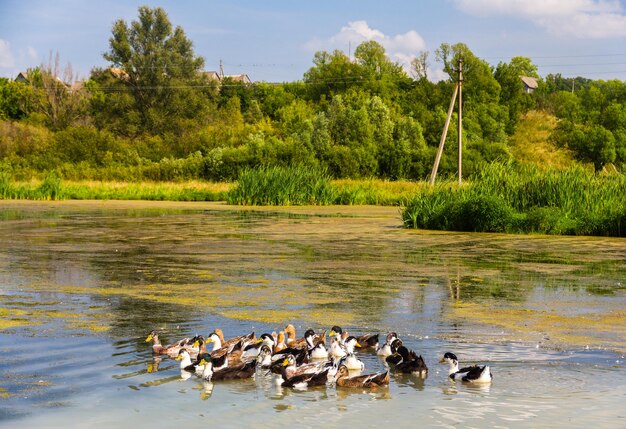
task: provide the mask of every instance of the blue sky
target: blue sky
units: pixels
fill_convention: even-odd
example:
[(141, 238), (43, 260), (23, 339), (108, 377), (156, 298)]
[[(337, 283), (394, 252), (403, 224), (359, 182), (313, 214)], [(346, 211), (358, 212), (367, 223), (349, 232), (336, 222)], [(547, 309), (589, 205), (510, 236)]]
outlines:
[(442, 42), (452, 43), (463, 42), (479, 57), (494, 65), (518, 55), (530, 57), (539, 68), (540, 75), (558, 72), (565, 76), (583, 76), (595, 79), (626, 79), (626, 0), (391, 0), (386, 2), (367, 0), (283, 0), (197, 1), (181, 0), (159, 1), (109, 0), (100, 2), (72, 0), (0, 0), (0, 76), (13, 77), (20, 71), (48, 62), (51, 52), (60, 54), (61, 66), (70, 63), (79, 77), (87, 77), (92, 66), (106, 66), (102, 54), (107, 50), (112, 24), (116, 19), (135, 20), (139, 5), (159, 6), (165, 9), (174, 25), (181, 25), (193, 43), (196, 54), (205, 57), (206, 70), (217, 70), (222, 59), (226, 74), (247, 73), (253, 81), (299, 81), (311, 65), (315, 51), (340, 49), (347, 53), (364, 40), (375, 40), (381, 43), (394, 61), (406, 64), (421, 51), (430, 51), (430, 79), (435, 80), (442, 76), (441, 65), (435, 61), (434, 51)]

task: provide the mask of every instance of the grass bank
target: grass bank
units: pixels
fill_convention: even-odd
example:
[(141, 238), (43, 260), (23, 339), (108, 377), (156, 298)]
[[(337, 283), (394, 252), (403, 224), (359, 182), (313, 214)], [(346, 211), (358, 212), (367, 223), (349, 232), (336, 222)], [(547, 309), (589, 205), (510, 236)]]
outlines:
[(50, 174), (43, 180), (19, 181), (12, 181), (8, 175), (0, 173), (0, 199), (56, 200), (143, 200), (166, 201), (224, 201), (232, 185), (227, 183), (216, 183), (193, 181), (180, 183), (174, 182), (128, 182), (106, 181), (70, 181), (62, 180), (54, 173)]
[(516, 232), (573, 235), (626, 236), (626, 177), (622, 174), (602, 175), (577, 167), (562, 171), (553, 169), (543, 170), (531, 165), (516, 167), (511, 165), (493, 164), (483, 169), (479, 175), (460, 187), (447, 182), (432, 188), (423, 188), (403, 207), (402, 216), (405, 227), (441, 230), (487, 232)]

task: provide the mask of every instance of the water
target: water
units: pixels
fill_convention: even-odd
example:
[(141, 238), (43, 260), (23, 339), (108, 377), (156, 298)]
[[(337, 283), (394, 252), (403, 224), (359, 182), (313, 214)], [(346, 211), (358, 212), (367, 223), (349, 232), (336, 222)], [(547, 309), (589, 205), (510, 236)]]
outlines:
[[(274, 427), (295, 426), (414, 427), (626, 427), (624, 353), (626, 346), (625, 241), (614, 238), (530, 237), (478, 234), (428, 233), (402, 230), (396, 209), (339, 208), (246, 210), (212, 204), (128, 203), (0, 203), (0, 293), (1, 297), (0, 427), (181, 427), (197, 427), (209, 425)], [(397, 331), (408, 347), (423, 355), (430, 369), (427, 379), (393, 374), (389, 388), (371, 392), (319, 387), (302, 392), (278, 388), (262, 372), (253, 380), (207, 384), (193, 377), (182, 381), (176, 362), (165, 358), (156, 366), (144, 337), (156, 327), (168, 341), (221, 327), (227, 336), (277, 331), (291, 321), (300, 334), (308, 327), (328, 330), (335, 323), (354, 333)], [(492, 384), (479, 387), (451, 382), (439, 360), (445, 351), (454, 351), (463, 363), (490, 364), (494, 378)], [(385, 369), (375, 355), (363, 354), (367, 373)]]

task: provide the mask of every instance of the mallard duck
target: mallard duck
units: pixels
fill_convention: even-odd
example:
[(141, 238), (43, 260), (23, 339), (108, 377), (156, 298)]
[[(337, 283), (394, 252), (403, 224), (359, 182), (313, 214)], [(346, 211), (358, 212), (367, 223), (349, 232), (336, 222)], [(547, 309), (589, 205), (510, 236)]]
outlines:
[[(355, 347), (362, 349), (366, 349), (370, 348), (377, 349), (379, 344), (378, 334), (364, 334), (366, 335), (356, 336), (357, 341), (359, 345)], [(341, 343), (344, 343), (348, 336), (348, 333), (343, 331), (341, 327), (334, 325), (331, 329), (329, 336), (339, 338)]]
[(190, 353), (194, 353), (193, 345), (197, 337), (188, 337), (166, 346), (162, 346), (159, 338), (158, 331), (154, 330), (150, 332), (144, 342), (153, 342), (152, 349), (153, 355), (167, 355), (173, 358), (177, 357), (179, 352), (182, 348), (186, 348)]
[(385, 357), (390, 355), (393, 354), (391, 347), (392, 342), (396, 339), (398, 339), (397, 333), (393, 332), (389, 332), (386, 338), (386, 342), (380, 347), (376, 350), (378, 356)]
[(226, 380), (250, 378), (255, 374), (256, 366), (256, 360), (252, 360), (248, 362), (244, 362), (218, 370), (214, 370), (213, 360), (208, 353), (201, 356), (200, 365), (204, 365), (204, 369), (202, 373), (202, 378), (207, 381), (213, 381)]
[(295, 358), (291, 355), (283, 361), (281, 374), (282, 380), (281, 387), (303, 388), (322, 385), (326, 384), (328, 380), (328, 376), (329, 368), (326, 368), (320, 371), (314, 371), (302, 373), (298, 373), (298, 369), (290, 371), (289, 372), (288, 367), (295, 366)]
[[(285, 328), (284, 332), (287, 334), (287, 339), (286, 343), (288, 348), (305, 348), (307, 345), (306, 336), (305, 332), (305, 337), (298, 339), (296, 337), (296, 333), (295, 328), (292, 324), (288, 324)], [(314, 334), (313, 343), (316, 344), (320, 341), (324, 340), (326, 335), (325, 331), (320, 334)], [(313, 331), (311, 330), (307, 330), (306, 332)]]
[(343, 363), (338, 369), (335, 378), (337, 386), (349, 388), (375, 388), (385, 386), (389, 384), (389, 373), (388, 371), (381, 373), (372, 374), (349, 377), (349, 370)]
[(492, 377), (489, 367), (487, 366), (480, 367), (476, 365), (462, 368), (459, 369), (458, 359), (456, 355), (450, 352), (446, 352), (440, 362), (443, 363), (448, 363), (449, 367), (449, 377), (453, 380), (460, 380), (468, 382), (490, 382)]

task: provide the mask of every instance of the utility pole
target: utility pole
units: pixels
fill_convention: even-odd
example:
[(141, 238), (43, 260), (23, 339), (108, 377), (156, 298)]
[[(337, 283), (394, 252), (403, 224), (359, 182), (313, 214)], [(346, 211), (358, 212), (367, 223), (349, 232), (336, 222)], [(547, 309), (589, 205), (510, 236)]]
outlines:
[(458, 69), (458, 81), (455, 85), (454, 90), (449, 107), (447, 116), (432, 171), (430, 177), (429, 184), (434, 185), (435, 180), (443, 150), (456, 99), (458, 94), (459, 101), (458, 122), (458, 169), (459, 185), (462, 181), (462, 92), (462, 84), (463, 80), (462, 71), (462, 66), (463, 62), (459, 58)]
[(224, 77), (223, 66), (222, 60), (220, 58), (220, 78), (222, 81)]
[(460, 186), (462, 183), (462, 90), (463, 80), (462, 69), (463, 63), (462, 59), (459, 59), (458, 68), (458, 85), (459, 89), (458, 94), (459, 99), (458, 112), (458, 182)]

